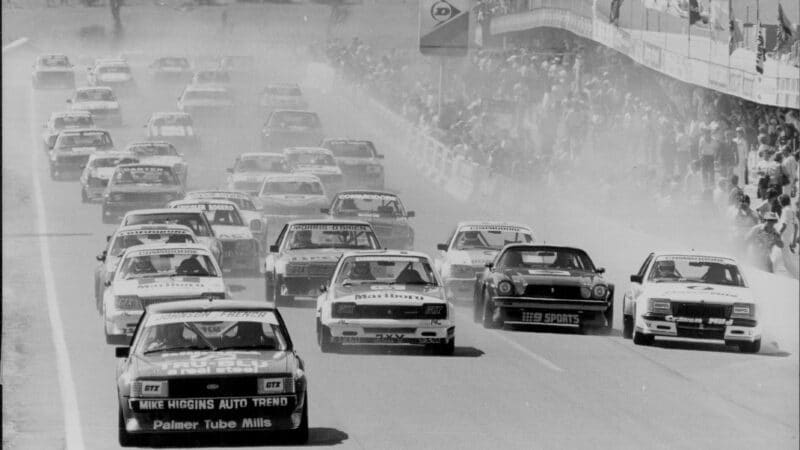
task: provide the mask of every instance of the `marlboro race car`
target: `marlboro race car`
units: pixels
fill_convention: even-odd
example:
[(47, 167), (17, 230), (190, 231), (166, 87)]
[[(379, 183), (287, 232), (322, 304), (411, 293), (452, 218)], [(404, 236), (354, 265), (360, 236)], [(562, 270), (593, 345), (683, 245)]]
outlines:
[(171, 167), (173, 172), (185, 187), (188, 176), (188, 164), (185, 160), (183, 154), (178, 152), (175, 146), (168, 142), (164, 141), (142, 141), (131, 143), (126, 147), (126, 151), (135, 154), (141, 163), (153, 164), (167, 166)]
[(263, 183), (264, 178), (270, 175), (280, 174), (289, 172), (288, 166), (284, 155), (280, 153), (269, 153), (260, 152), (256, 153), (244, 153), (236, 157), (233, 166), (226, 171), (228, 172), (227, 183), (228, 189), (248, 192), (253, 195), (257, 195)]
[(33, 70), (31, 74), (33, 89), (52, 88), (71, 89), (75, 87), (75, 78), (74, 69), (67, 56), (60, 54), (50, 54), (39, 56), (33, 66)]
[(181, 82), (185, 84), (191, 79), (193, 74), (189, 60), (184, 57), (176, 57), (162, 57), (157, 59), (148, 66), (149, 72), (154, 81), (163, 82)]
[(166, 141), (174, 145), (180, 150), (188, 149), (197, 151), (200, 147), (200, 140), (196, 133), (191, 115), (183, 112), (156, 112), (151, 115), (148, 121), (145, 125), (147, 139), (161, 141)]
[(292, 173), (296, 173), (311, 174), (317, 176), (322, 182), (328, 192), (333, 193), (338, 192), (343, 186), (343, 175), (331, 151), (320, 147), (291, 147), (284, 149), (283, 154), (287, 162)]
[(107, 236), (107, 246), (96, 258), (99, 262), (94, 271), (95, 300), (98, 313), (102, 313), (102, 300), (106, 282), (110, 281), (110, 277), (112, 276), (122, 254), (126, 249), (138, 245), (152, 245), (172, 243), (198, 243), (197, 238), (192, 230), (182, 225), (137, 225), (118, 228), (113, 235)]
[(48, 121), (43, 126), (44, 130), (42, 134), (43, 148), (47, 151), (53, 148), (59, 133), (64, 130), (85, 129), (89, 129), (94, 128), (94, 122), (90, 113), (86, 111), (65, 111), (63, 112), (52, 113)]
[(287, 147), (316, 146), (322, 141), (324, 134), (319, 116), (315, 112), (296, 110), (286, 110), (282, 109), (273, 111), (270, 115), (262, 129), (261, 134), (262, 147), (263, 151), (280, 152)]
[(117, 167), (122, 164), (134, 164), (139, 162), (138, 158), (133, 154), (129, 152), (106, 151), (108, 152), (92, 153), (90, 156), (80, 177), (81, 189), (81, 202), (86, 203), (94, 201), (101, 200), (109, 181)]
[(436, 245), (441, 254), (435, 261), (437, 270), (446, 286), (455, 298), (467, 299), (471, 298), (476, 277), (484, 272), (485, 264), (493, 261), (498, 251), (508, 244), (513, 243), (534, 243), (533, 233), (530, 227), (520, 224), (504, 222), (486, 221), (466, 221), (458, 223), (455, 229), (445, 243)]
[(384, 189), (384, 168), (382, 163), (383, 155), (378, 154), (372, 142), (367, 140), (337, 139), (327, 139), (322, 142), (321, 147), (328, 149), (332, 152), (344, 175), (346, 186), (377, 189)]
[(88, 68), (87, 79), (88, 86), (104, 86), (113, 88), (115, 92), (122, 94), (126, 92), (134, 90), (136, 86), (129, 63), (124, 59), (97, 59), (92, 67)]
[(192, 191), (187, 193), (185, 199), (214, 199), (227, 200), (235, 203), (243, 220), (249, 227), (252, 234), (259, 242), (262, 253), (265, 253), (269, 245), (267, 241), (268, 224), (266, 216), (262, 211), (261, 205), (245, 192), (237, 191), (215, 190), (203, 190), (199, 191)]
[(118, 101), (111, 88), (107, 87), (85, 87), (77, 89), (71, 98), (67, 99), (67, 103), (71, 104), (72, 110), (89, 112), (92, 116), (95, 124), (121, 126), (122, 124), (122, 118), (121, 109)]
[(593, 326), (610, 330), (613, 325), (613, 305), (614, 285), (603, 278), (604, 269), (596, 267), (584, 250), (569, 247), (522, 244), (509, 244), (500, 251), (492, 262), (488, 264), (483, 275), (474, 281), (473, 306), (474, 321), (482, 323), (485, 328), (502, 328), (504, 324), (523, 325), (566, 326), (583, 328)]
[(177, 224), (186, 226), (192, 230), (200, 243), (206, 246), (210, 251), (220, 266), (224, 267), (222, 244), (216, 236), (210, 223), (202, 211), (170, 208), (162, 209), (150, 209), (136, 210), (126, 213), (121, 222), (120, 227), (127, 226), (149, 224), (153, 225), (158, 224)]
[(200, 210), (205, 214), (213, 229), (216, 237), (221, 241), (223, 250), (224, 270), (228, 272), (242, 272), (255, 275), (260, 274), (261, 260), (260, 242), (252, 235), (249, 227), (243, 220), (235, 203), (227, 200), (213, 199), (192, 199), (172, 202), (167, 206), (171, 208)]
[(729, 345), (738, 346), (741, 352), (756, 353), (760, 350), (762, 333), (757, 304), (736, 260), (729, 256), (693, 251), (661, 251), (648, 254), (638, 273), (630, 276), (631, 284), (623, 299), (623, 337), (632, 338), (636, 345), (652, 345), (656, 337), (717, 340)]
[(276, 83), (268, 85), (263, 89), (259, 103), (261, 109), (265, 116), (277, 109), (306, 110), (308, 107), (308, 103), (305, 99), (299, 86), (294, 83)]
[(334, 197), (329, 208), (322, 209), (321, 212), (328, 214), (333, 218), (352, 218), (370, 223), (381, 244), (384, 248), (393, 249), (412, 250), (414, 245), (414, 230), (408, 219), (415, 217), (414, 211), (406, 211), (398, 196), (392, 193), (380, 191), (354, 190), (338, 192)]
[(319, 178), (313, 175), (305, 174), (288, 174), (284, 175), (275, 175), (266, 177), (258, 195), (271, 230), (278, 231), (291, 220), (302, 219), (322, 218), (321, 209), (327, 207), (329, 201), (325, 190)]
[(61, 179), (66, 175), (79, 175), (87, 163), (91, 155), (96, 152), (105, 152), (114, 150), (114, 144), (109, 133), (105, 130), (91, 129), (75, 129), (62, 131), (57, 137), (53, 147), (49, 153), (49, 169), (51, 179)]
[(117, 166), (104, 192), (101, 216), (103, 223), (115, 224), (129, 211), (148, 208), (160, 208), (172, 201), (182, 199), (184, 195), (184, 188), (179, 179), (173, 172), (171, 166), (152, 164), (137, 163)]
[(121, 446), (149, 446), (151, 437), (161, 434), (179, 435), (185, 441), (207, 442), (209, 433), (254, 433), (269, 438), (272, 445), (276, 436), (263, 434), (280, 432), (286, 444), (304, 444), (308, 439), (308, 398), (303, 360), (297, 355), (285, 324), (278, 310), (272, 306), (250, 301), (226, 300), (222, 301), (191, 300), (154, 305), (147, 309), (130, 347), (118, 347), (115, 352), (117, 358), (123, 358), (117, 368), (118, 416), (118, 439)]
[(425, 254), (414, 252), (384, 250), (346, 253), (340, 260), (331, 281), (317, 301), (317, 339), (322, 352), (336, 351), (341, 344), (400, 344), (431, 345), (440, 354), (450, 355), (454, 353), (455, 339), (454, 307), (447, 301), (444, 289), (436, 274), (431, 261)]
[(271, 301), (277, 304), (289, 302), (298, 297), (315, 298), (320, 294), (319, 287), (330, 279), (338, 260), (343, 253), (350, 250), (364, 250), (381, 248), (369, 223), (358, 221), (330, 220), (299, 220), (290, 222), (283, 228), (274, 245), (270, 247), (265, 264), (265, 281), (267, 301)]
[(103, 297), (102, 313), (104, 322), (106, 340), (107, 344), (128, 345), (144, 309), (148, 306), (156, 303), (197, 298), (212, 299), (220, 299), (231, 298), (223, 280), (221, 270), (209, 249), (200, 244), (160, 244), (130, 247), (123, 254), (113, 274), (107, 282)]

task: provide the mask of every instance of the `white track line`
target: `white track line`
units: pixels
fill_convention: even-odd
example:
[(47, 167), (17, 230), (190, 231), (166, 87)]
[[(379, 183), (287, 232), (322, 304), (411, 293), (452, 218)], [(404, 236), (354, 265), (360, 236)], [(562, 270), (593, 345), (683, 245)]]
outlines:
[(32, 146), (30, 147), (33, 190), (37, 217), (37, 229), (48, 312), (52, 338), (56, 359), (58, 378), (64, 416), (65, 446), (66, 450), (83, 450), (85, 447), (82, 435), (82, 431), (76, 392), (70, 363), (56, 290), (47, 234), (47, 222), (40, 179), (40, 169), (37, 164), (37, 156), (40, 152), (41, 145), (38, 141), (37, 129), (34, 115), (35, 107), (34, 94), (31, 89), (29, 96), (29, 118), (31, 129)]
[(2, 48), (2, 52), (5, 53), (5, 52), (13, 49), (22, 45), (23, 45), (28, 42), (28, 38), (24, 37), (22, 37), (8, 44)]

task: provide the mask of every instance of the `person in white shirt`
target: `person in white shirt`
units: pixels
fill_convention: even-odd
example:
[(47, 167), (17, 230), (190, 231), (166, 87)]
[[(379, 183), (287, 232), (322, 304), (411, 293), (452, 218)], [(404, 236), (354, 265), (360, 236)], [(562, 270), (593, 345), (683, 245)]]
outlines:
[(777, 229), (785, 246), (793, 250), (798, 238), (798, 233), (800, 233), (800, 221), (798, 223), (797, 212), (792, 204), (789, 196), (784, 194), (779, 197), (779, 201), (782, 207)]

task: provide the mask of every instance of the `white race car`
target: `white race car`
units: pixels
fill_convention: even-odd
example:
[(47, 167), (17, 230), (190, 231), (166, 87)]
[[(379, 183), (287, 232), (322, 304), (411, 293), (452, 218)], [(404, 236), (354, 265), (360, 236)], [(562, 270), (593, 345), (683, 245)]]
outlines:
[(150, 117), (148, 121), (145, 125), (147, 140), (166, 141), (176, 146), (178, 149), (183, 151), (187, 149), (195, 151), (199, 151), (201, 144), (199, 137), (195, 134), (195, 130), (193, 120), (190, 114), (182, 112), (155, 112)]
[(117, 167), (122, 164), (134, 164), (140, 161), (134, 154), (127, 152), (107, 151), (105, 152), (96, 152), (91, 154), (80, 176), (81, 190), (81, 199), (83, 203), (88, 203), (93, 201), (102, 200), (104, 192)]
[(227, 181), (228, 189), (233, 190), (243, 191), (257, 196), (265, 177), (278, 174), (288, 173), (289, 171), (284, 155), (280, 153), (254, 152), (252, 153), (244, 153), (236, 157), (233, 167), (227, 169), (228, 174)]
[(630, 276), (631, 284), (623, 299), (623, 335), (638, 345), (651, 345), (656, 337), (663, 337), (716, 340), (738, 346), (741, 352), (756, 353), (761, 349), (761, 325), (758, 320), (757, 304), (736, 260), (729, 256), (691, 251), (661, 251), (649, 254), (637, 273)]
[(423, 253), (394, 250), (347, 252), (340, 260), (325, 292), (318, 297), (316, 307), (318, 344), (323, 352), (335, 351), (342, 344), (397, 344), (428, 345), (434, 347), (438, 353), (448, 355), (454, 353), (455, 339), (454, 306), (447, 301), (444, 288), (435, 271), (429, 257)]
[(95, 87), (86, 87), (78, 88), (71, 98), (67, 99), (67, 103), (71, 104), (72, 110), (90, 112), (95, 124), (121, 126), (122, 124), (122, 117), (120, 105), (114, 93), (110, 87), (102, 86)]
[(200, 190), (188, 192), (185, 197), (186, 200), (193, 199), (210, 199), (227, 200), (232, 202), (236, 205), (243, 220), (249, 227), (253, 235), (261, 244), (262, 253), (266, 253), (266, 250), (269, 246), (267, 239), (268, 224), (267, 219), (263, 212), (260, 202), (258, 202), (246, 192), (231, 190)]
[(88, 86), (105, 86), (114, 88), (116, 92), (121, 93), (135, 89), (136, 85), (129, 63), (124, 59), (97, 59), (92, 67), (88, 68), (87, 79)]
[(320, 210), (327, 207), (329, 203), (326, 191), (318, 177), (310, 174), (285, 174), (265, 177), (258, 196), (270, 225), (271, 232), (276, 232), (283, 228), (289, 221), (297, 219), (311, 219), (324, 217)]
[(126, 147), (126, 151), (134, 154), (141, 163), (157, 164), (171, 167), (173, 172), (180, 180), (185, 188), (188, 176), (188, 164), (185, 160), (183, 153), (178, 152), (174, 145), (166, 141), (141, 141), (131, 143)]
[(208, 298), (221, 299), (230, 298), (230, 294), (224, 283), (220, 267), (208, 248), (201, 244), (161, 244), (130, 247), (125, 251), (113, 275), (107, 284), (103, 297), (103, 312), (106, 342), (115, 345), (127, 345), (146, 306), (156, 303), (189, 299)]
[(335, 193), (342, 189), (344, 184), (343, 174), (335, 158), (330, 150), (320, 147), (292, 147), (282, 150), (285, 157), (292, 173), (312, 174), (320, 178), (329, 193)]
[(533, 230), (526, 225), (514, 223), (493, 221), (466, 221), (458, 223), (446, 242), (436, 245), (441, 254), (435, 261), (436, 268), (446, 286), (454, 298), (472, 299), (476, 276), (483, 272), (485, 264), (492, 262), (497, 252), (506, 245), (513, 243), (534, 243)]

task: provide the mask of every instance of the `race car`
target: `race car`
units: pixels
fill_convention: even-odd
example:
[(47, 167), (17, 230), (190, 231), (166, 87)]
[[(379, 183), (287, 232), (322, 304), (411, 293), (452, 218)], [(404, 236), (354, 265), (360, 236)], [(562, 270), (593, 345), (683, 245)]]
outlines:
[(265, 281), (267, 301), (271, 301), (277, 304), (288, 303), (297, 297), (316, 298), (320, 293), (319, 287), (329, 280), (341, 255), (348, 250), (364, 250), (380, 248), (380, 244), (369, 223), (358, 221), (332, 220), (299, 220), (289, 222), (282, 230), (274, 245), (270, 247), (265, 263)]
[(126, 147), (126, 151), (135, 154), (141, 163), (161, 165), (172, 167), (172, 172), (176, 175), (185, 187), (188, 175), (188, 164), (185, 160), (183, 154), (178, 152), (174, 145), (166, 141), (152, 141), (133, 142)]
[(268, 175), (264, 180), (258, 195), (271, 230), (279, 230), (291, 220), (307, 218), (321, 218), (325, 216), (319, 212), (322, 208), (327, 207), (329, 202), (326, 192), (319, 178), (313, 175), (305, 174)]
[(62, 179), (68, 175), (79, 175), (93, 153), (98, 152), (113, 151), (114, 144), (108, 131), (96, 129), (72, 129), (62, 131), (58, 136), (53, 147), (49, 152), (49, 169), (50, 177), (55, 180)]
[(106, 151), (98, 153), (96, 152), (91, 154), (80, 177), (81, 189), (81, 199), (82, 203), (87, 203), (98, 200), (102, 200), (104, 192), (112, 175), (117, 167), (122, 164), (134, 164), (139, 162), (138, 158), (133, 154), (129, 152)]
[(248, 226), (243, 220), (235, 203), (227, 200), (213, 199), (186, 199), (172, 202), (167, 206), (170, 208), (200, 210), (205, 214), (212, 227), (215, 235), (221, 242), (223, 250), (224, 270), (228, 272), (239, 272), (254, 275), (260, 275), (260, 242), (255, 239)]
[(264, 151), (279, 152), (288, 147), (307, 146), (317, 146), (324, 137), (321, 121), (316, 113), (308, 111), (276, 109), (270, 114), (263, 127), (261, 133), (262, 147)]
[(218, 301), (191, 300), (153, 305), (147, 309), (130, 347), (116, 347), (116, 358), (123, 358), (117, 366), (118, 422), (118, 439), (121, 446), (148, 446), (155, 435), (204, 436), (213, 433), (257, 433), (273, 442), (274, 437), (266, 433), (280, 432), (287, 444), (301, 445), (307, 443), (309, 431), (307, 383), (304, 362), (297, 354), (284, 321), (276, 307), (251, 301), (231, 300)]
[(208, 123), (214, 124), (213, 122), (231, 120), (229, 114), (233, 112), (234, 102), (231, 92), (225, 87), (214, 85), (197, 85), (191, 84), (187, 86), (179, 97), (177, 103), (177, 108), (179, 111), (191, 114), (193, 118), (197, 120), (208, 119), (216, 119)]
[(71, 89), (75, 88), (75, 78), (74, 69), (67, 56), (62, 54), (49, 54), (38, 56), (34, 64), (31, 75), (32, 83), (34, 89), (52, 88)]
[(244, 153), (236, 157), (233, 167), (227, 169), (228, 174), (227, 181), (228, 189), (247, 192), (253, 195), (257, 195), (263, 183), (264, 178), (271, 175), (280, 174), (289, 172), (288, 165), (283, 154), (279, 153), (270, 153), (259, 152), (255, 153)]
[(632, 338), (636, 345), (652, 345), (656, 337), (699, 339), (723, 341), (726, 345), (737, 346), (743, 353), (757, 353), (761, 349), (762, 329), (758, 314), (758, 304), (735, 258), (725, 255), (695, 251), (657, 251), (649, 254), (637, 273), (630, 276), (631, 283), (623, 298), (623, 337)]
[(102, 313), (107, 344), (128, 345), (143, 311), (150, 305), (156, 303), (197, 298), (212, 299), (222, 299), (231, 298), (223, 280), (221, 269), (207, 247), (200, 244), (185, 244), (172, 244), (143, 245), (130, 247), (122, 254), (113, 274), (107, 282), (103, 295)]
[(67, 103), (71, 104), (72, 110), (81, 111), (86, 111), (92, 114), (94, 124), (122, 126), (122, 118), (121, 109), (118, 101), (111, 88), (107, 87), (83, 87), (77, 89), (71, 98), (67, 99)]
[(354, 190), (347, 190), (335, 194), (330, 206), (321, 210), (323, 214), (328, 214), (333, 218), (352, 218), (369, 222), (384, 248), (392, 249), (411, 250), (414, 245), (414, 230), (408, 219), (415, 217), (415, 211), (406, 211), (398, 196), (392, 193), (380, 191)]
[(345, 186), (356, 188), (383, 189), (385, 184), (384, 179), (384, 168), (381, 161), (384, 157), (376, 152), (373, 142), (366, 140), (338, 139), (325, 139), (320, 146), (331, 151), (343, 173)]
[(144, 163), (118, 165), (104, 192), (101, 217), (104, 224), (116, 224), (128, 211), (147, 208), (160, 208), (172, 201), (182, 199), (184, 195), (184, 188), (179, 179), (172, 170), (172, 166)]
[(148, 66), (148, 71), (155, 82), (180, 82), (185, 83), (189, 82), (193, 74), (189, 60), (184, 57), (167, 56), (158, 58)]
[(96, 59), (92, 67), (88, 67), (87, 78), (87, 84), (90, 86), (104, 86), (113, 88), (115, 92), (122, 94), (135, 90), (136, 84), (129, 63), (124, 59)]
[(160, 209), (147, 209), (131, 211), (125, 214), (121, 221), (120, 227), (149, 224), (153, 225), (172, 224), (177, 224), (186, 226), (192, 230), (200, 243), (208, 248), (220, 266), (224, 267), (222, 244), (216, 235), (210, 223), (203, 212), (194, 210), (167, 208)]
[(111, 235), (107, 236), (107, 244), (104, 250), (96, 256), (98, 263), (94, 272), (94, 286), (96, 305), (98, 313), (102, 314), (102, 302), (105, 286), (114, 272), (122, 254), (126, 249), (138, 245), (177, 243), (199, 243), (193, 231), (186, 226), (174, 224), (162, 224), (160, 225), (137, 225), (120, 227)]
[(87, 111), (66, 111), (62, 112), (52, 113), (48, 121), (43, 126), (44, 130), (42, 134), (43, 147), (46, 152), (52, 149), (54, 145), (59, 133), (64, 130), (75, 129), (83, 129), (94, 128), (94, 122), (91, 114)]
[(322, 182), (328, 192), (333, 193), (338, 192), (343, 186), (343, 175), (331, 151), (320, 147), (291, 147), (284, 149), (283, 154), (292, 173), (312, 174), (318, 177)]
[(221, 58), (219, 64), (219, 70), (227, 72), (231, 80), (238, 84), (248, 84), (253, 82), (256, 74), (255, 69), (255, 61), (252, 56), (236, 55), (229, 55)]
[(530, 243), (534, 242), (533, 232), (530, 227), (520, 224), (495, 221), (464, 221), (457, 224), (446, 243), (438, 244), (439, 256), (435, 261), (437, 270), (453, 297), (457, 299), (467, 299), (471, 298), (476, 277), (484, 272), (485, 264), (493, 261), (498, 251), (506, 245), (512, 243)]
[(323, 352), (337, 351), (342, 344), (425, 345), (433, 347), (439, 354), (452, 355), (455, 347), (455, 311), (453, 305), (447, 301), (446, 294), (429, 257), (423, 253), (391, 250), (351, 252), (344, 254), (337, 265), (331, 280), (317, 300), (316, 311), (317, 321), (316, 325), (318, 345)]
[(547, 245), (519, 244), (507, 244), (496, 256), (492, 262), (488, 263), (483, 274), (474, 281), (473, 300), (473, 318), (487, 328), (502, 328), (505, 324), (576, 327), (582, 330), (593, 327), (611, 331), (613, 324), (613, 305), (614, 286), (603, 277), (604, 268), (596, 267), (587, 253), (578, 248)]
[(259, 242), (262, 253), (265, 253), (269, 245), (267, 241), (268, 224), (267, 219), (263, 212), (260, 203), (256, 203), (255, 199), (245, 192), (228, 190), (200, 190), (186, 193), (185, 199), (214, 199), (227, 200), (235, 203), (243, 220), (249, 227), (252, 234)]
[(192, 117), (190, 114), (182, 112), (156, 112), (151, 115), (148, 121), (145, 125), (147, 139), (151, 140), (166, 141), (176, 146), (179, 150), (184, 151), (187, 149), (196, 151), (200, 149), (201, 142), (195, 131)]
[(191, 85), (202, 86), (223, 87), (229, 89), (231, 86), (231, 79), (230, 75), (227, 71), (216, 69), (212, 69), (210, 70), (200, 70), (195, 72), (190, 82)]
[(262, 91), (258, 103), (265, 118), (276, 109), (306, 110), (309, 106), (299, 86), (295, 83), (275, 83), (267, 85)]

